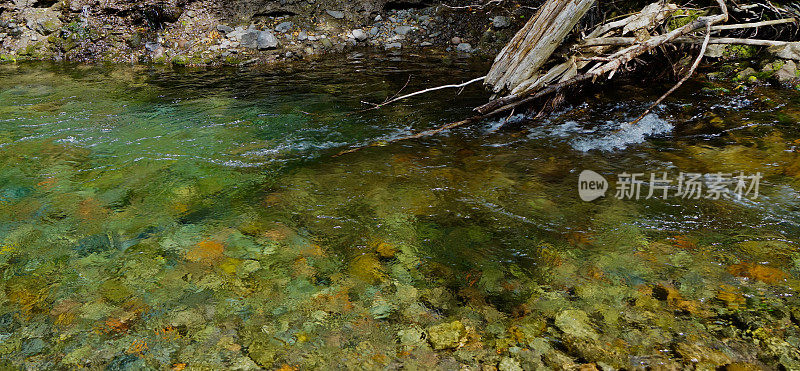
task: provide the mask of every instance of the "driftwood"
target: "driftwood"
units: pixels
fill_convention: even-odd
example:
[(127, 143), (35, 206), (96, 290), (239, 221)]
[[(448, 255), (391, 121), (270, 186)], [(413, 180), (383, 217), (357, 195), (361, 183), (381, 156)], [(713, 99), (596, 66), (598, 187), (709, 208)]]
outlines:
[[(656, 2), (625, 18), (601, 24), (569, 47), (566, 55), (552, 55), (596, 0), (547, 0), (525, 26), (520, 30), (497, 56), (487, 76), (474, 79), (465, 83), (431, 88), (392, 99), (380, 104), (373, 104), (375, 109), (401, 99), (444, 88), (461, 87), (481, 80), (495, 93), (504, 95), (474, 109), (477, 114), (464, 120), (389, 141), (385, 141), (344, 151), (338, 154), (350, 153), (369, 146), (381, 146), (392, 142), (423, 137), (506, 113), (521, 106), (525, 106), (570, 87), (604, 77), (611, 79), (620, 68), (626, 68), (628, 63), (667, 44), (700, 44), (701, 50), (685, 76), (630, 124), (635, 124), (692, 76), (699, 65), (709, 44), (737, 44), (776, 47), (795, 47), (799, 42), (714, 36), (726, 31), (797, 23), (795, 17), (725, 25), (729, 17), (725, 0), (717, 0), (719, 14), (702, 16), (668, 32), (657, 32), (678, 8), (675, 4)], [(798, 16), (776, 7), (772, 16)], [(705, 30), (703, 38), (693, 34), (701, 30)]]
[(608, 73), (610, 78), (621, 67), (632, 60), (662, 45), (673, 41), (678, 38), (701, 28), (727, 21), (728, 17), (727, 8), (723, 0), (718, 0), (722, 14), (700, 17), (685, 25), (664, 34), (652, 36), (644, 40), (611, 53), (606, 53), (603, 57), (608, 58), (608, 62), (599, 62), (584, 72), (565, 80), (543, 86), (534, 91), (527, 91), (523, 93), (512, 94), (492, 101), (475, 109), (479, 114), (498, 114), (542, 96), (542, 93), (547, 94), (560, 90), (564, 87), (588, 80), (594, 80), (603, 75)]
[(497, 56), (492, 67), (486, 77), (485, 84), (491, 87), (497, 93), (505, 90), (514, 91), (519, 85), (532, 78), (569, 33), (589, 9), (596, 0), (551, 0), (546, 2), (502, 50)]

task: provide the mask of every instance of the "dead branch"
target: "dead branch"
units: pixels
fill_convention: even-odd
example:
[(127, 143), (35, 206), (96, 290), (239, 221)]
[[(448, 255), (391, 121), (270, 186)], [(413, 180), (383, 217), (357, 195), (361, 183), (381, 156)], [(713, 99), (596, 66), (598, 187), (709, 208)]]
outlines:
[[(709, 44), (732, 44), (758, 46), (784, 46), (793, 42), (781, 41), (757, 39), (735, 38), (710, 38)], [(578, 47), (582, 48), (586, 47), (605, 46), (613, 45), (617, 46), (637, 44), (637, 40), (632, 37), (607, 37), (601, 38), (585, 39), (583, 43)], [(705, 39), (694, 37), (680, 37), (672, 41), (672, 43), (695, 44), (702, 44)]]
[(752, 28), (781, 24), (790, 23), (795, 23), (797, 19), (793, 18), (783, 18), (785, 19), (772, 20), (757, 22), (746, 23), (725, 25), (718, 25), (711, 27), (712, 31), (727, 30), (735, 29)]
[(418, 95), (434, 91), (450, 88), (462, 88), (468, 85), (485, 79), (485, 76), (482, 76), (463, 83), (459, 84), (444, 85), (426, 89), (390, 99), (382, 103), (378, 104), (371, 103), (367, 102), (361, 102), (373, 105), (374, 106), (366, 110), (377, 109), (397, 101)]
[(483, 4), (475, 4), (464, 6), (452, 6), (445, 4), (440, 4), (443, 6), (450, 9), (466, 9), (470, 10), (475, 9), (482, 9), (493, 4), (497, 4), (498, 5), (504, 1), (505, 0), (491, 0)]
[(652, 104), (639, 116), (628, 124), (632, 125), (637, 123), (648, 114), (650, 113), (652, 109), (661, 103), (668, 96), (676, 90), (686, 81), (692, 76), (699, 65), (706, 51), (712, 30), (711, 24), (706, 24), (706, 34), (700, 51), (698, 55), (687, 74), (670, 89), (660, 97)]
[(609, 78), (622, 66), (643, 54), (659, 46), (670, 42), (682, 36), (704, 27), (727, 21), (728, 13), (724, 0), (718, 0), (722, 14), (700, 17), (689, 23), (665, 34), (654, 36), (641, 42), (622, 49), (610, 55), (611, 61), (598, 64), (582, 74), (578, 74), (568, 79), (561, 79), (560, 82), (543, 87), (538, 90), (530, 90), (496, 99), (475, 109), (479, 114), (497, 114), (522, 104), (527, 103), (539, 97), (562, 89), (567, 86), (591, 79), (594, 80), (600, 76), (609, 73)]
[[(711, 44), (736, 44), (740, 45), (763, 46), (785, 46), (794, 42), (755, 39), (733, 38), (711, 38), (709, 42)], [(676, 39), (675, 42), (680, 43), (701, 44), (703, 39), (686, 37)]]

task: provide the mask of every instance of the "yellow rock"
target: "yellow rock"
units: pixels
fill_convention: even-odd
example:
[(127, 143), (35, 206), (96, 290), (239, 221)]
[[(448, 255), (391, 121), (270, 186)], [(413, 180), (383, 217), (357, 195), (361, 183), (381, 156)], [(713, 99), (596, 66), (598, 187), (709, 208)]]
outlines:
[(396, 254), (397, 250), (394, 246), (386, 242), (379, 242), (376, 247), (376, 251), (381, 257), (388, 258), (392, 258)]
[(349, 271), (354, 276), (368, 283), (373, 283), (384, 280), (386, 279), (386, 275), (380, 262), (375, 254), (369, 253), (368, 254), (364, 254), (356, 258), (350, 265)]

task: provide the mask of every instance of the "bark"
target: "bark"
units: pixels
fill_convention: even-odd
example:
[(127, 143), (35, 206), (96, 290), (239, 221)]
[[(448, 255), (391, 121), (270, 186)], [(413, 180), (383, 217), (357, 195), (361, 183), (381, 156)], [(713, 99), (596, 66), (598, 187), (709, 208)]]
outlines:
[(486, 77), (485, 84), (492, 87), (493, 92), (512, 91), (527, 80), (534, 78), (540, 69), (559, 45), (596, 0), (548, 0), (503, 49), (495, 59), (494, 63)]

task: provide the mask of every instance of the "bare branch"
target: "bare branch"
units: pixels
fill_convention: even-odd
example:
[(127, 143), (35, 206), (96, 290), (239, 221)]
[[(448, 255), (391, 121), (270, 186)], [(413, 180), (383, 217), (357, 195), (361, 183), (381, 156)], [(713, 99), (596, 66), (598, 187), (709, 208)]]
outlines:
[(655, 107), (661, 103), (668, 96), (676, 90), (693, 75), (696, 69), (699, 65), (706, 51), (710, 39), (711, 29), (711, 24), (706, 24), (706, 35), (699, 54), (695, 60), (687, 74), (670, 89), (660, 97), (644, 111), (641, 115), (628, 124), (636, 124), (644, 117)]

